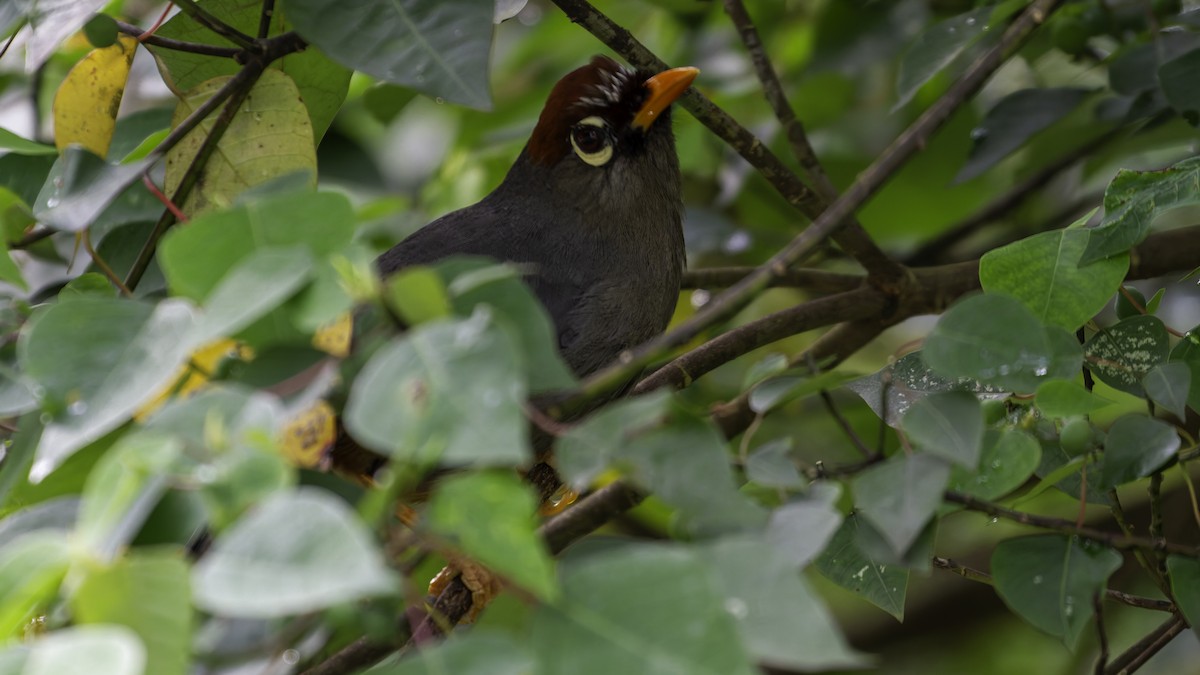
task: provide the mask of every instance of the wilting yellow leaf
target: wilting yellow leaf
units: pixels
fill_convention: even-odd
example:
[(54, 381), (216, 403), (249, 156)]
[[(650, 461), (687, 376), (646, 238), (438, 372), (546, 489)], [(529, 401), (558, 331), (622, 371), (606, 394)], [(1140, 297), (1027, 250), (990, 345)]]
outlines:
[(312, 339), (313, 347), (337, 358), (344, 358), (349, 355), (352, 340), (353, 322), (350, 313), (344, 313), (332, 322), (318, 329)]
[(139, 421), (143, 421), (172, 398), (177, 397), (184, 398), (198, 391), (208, 384), (214, 371), (226, 358), (238, 358), (246, 360), (252, 357), (252, 351), (247, 347), (229, 339), (219, 339), (195, 351), (187, 363), (182, 366), (169, 385), (161, 390), (153, 399), (138, 410), (134, 417)]
[(336, 415), (332, 407), (323, 400), (319, 400), (289, 421), (282, 432), (281, 445), (284, 457), (298, 466), (309, 468), (317, 466), (333, 446), (336, 439)]
[(114, 133), (117, 114), (138, 42), (132, 37), (124, 36), (111, 46), (93, 50), (72, 68), (56, 93), (53, 108), (55, 126), (56, 146), (61, 153), (68, 145), (78, 144), (100, 157), (106, 157)]

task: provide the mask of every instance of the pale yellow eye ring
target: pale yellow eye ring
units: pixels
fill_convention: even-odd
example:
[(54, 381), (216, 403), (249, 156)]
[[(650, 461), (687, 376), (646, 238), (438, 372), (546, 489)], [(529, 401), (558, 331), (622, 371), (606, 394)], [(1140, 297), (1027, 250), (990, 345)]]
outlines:
[[(598, 151), (589, 153), (581, 149), (576, 142), (573, 131), (570, 135), (570, 140), (572, 147), (581, 160), (590, 165), (598, 167), (603, 165), (610, 161), (613, 155), (613, 148), (611, 143), (606, 143), (602, 149)], [(578, 125), (583, 125), (603, 128), (607, 125), (600, 117), (590, 116), (580, 121)]]

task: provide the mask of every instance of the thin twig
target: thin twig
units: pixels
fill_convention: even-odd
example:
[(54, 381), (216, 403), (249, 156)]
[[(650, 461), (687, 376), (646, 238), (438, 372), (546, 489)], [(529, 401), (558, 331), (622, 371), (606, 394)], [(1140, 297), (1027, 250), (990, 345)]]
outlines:
[[(957, 82), (911, 126), (897, 138), (813, 224), (745, 278), (716, 297), (695, 315), (667, 333), (645, 343), (627, 354), (619, 362), (602, 369), (585, 380), (575, 395), (561, 405), (560, 412), (572, 412), (620, 387), (637, 371), (672, 350), (689, 342), (710, 326), (730, 318), (765, 289), (772, 277), (781, 274), (841, 226), (846, 219), (884, 185), (888, 179), (926, 144), (931, 136), (983, 85), (1008, 57), (1062, 0), (1035, 0), (1010, 25), (995, 45), (974, 62)], [(590, 29), (600, 15), (584, 0), (554, 0), (558, 5)], [(692, 101), (697, 102), (699, 95), (694, 93)]]
[(8, 245), (9, 250), (14, 250), (25, 249), (37, 243), (54, 235), (58, 230), (47, 228), (37, 230), (26, 234), (19, 240)]
[[(1134, 549), (1133, 554), (1135, 559), (1151, 578), (1159, 589), (1167, 597), (1172, 597), (1169, 585), (1166, 580), (1159, 571), (1154, 552)], [(1126, 518), (1116, 489), (1109, 491), (1110, 511), (1116, 524), (1123, 534), (1127, 536), (1133, 536), (1133, 528)]]
[(1103, 531), (1088, 527), (1077, 527), (1073, 521), (1017, 511), (956, 491), (946, 491), (943, 496), (946, 502), (958, 504), (970, 510), (1005, 519), (1029, 526), (1075, 536), (1105, 544), (1113, 549), (1172, 553), (1191, 558), (1200, 558), (1200, 548), (1180, 544), (1161, 539), (1152, 539)]
[[(1148, 487), (1148, 493), (1150, 504), (1150, 515), (1149, 536), (1154, 539), (1164, 539), (1164, 519), (1161, 488), (1163, 481), (1163, 475), (1160, 471), (1151, 475)], [(1170, 580), (1167, 566), (1166, 556), (1157, 554), (1156, 558), (1158, 571), (1168, 588), (1170, 588)]]
[[(1174, 605), (1169, 601), (1132, 595), (1119, 591), (1108, 589), (1105, 597), (1130, 606), (1148, 610), (1168, 612), (1174, 611)], [(945, 557), (935, 556), (931, 559), (933, 566), (943, 570), (951, 572), (969, 580), (989, 585), (994, 585), (994, 578), (987, 573), (967, 566)]]
[(93, 262), (101, 271), (106, 278), (126, 297), (131, 297), (133, 292), (124, 284), (120, 278), (100, 255), (95, 250), (92, 245), (90, 238), (90, 230), (86, 228), (79, 233), (85, 249), (91, 258)]
[(1094, 670), (1094, 675), (1103, 675), (1109, 659), (1109, 647), (1108, 638), (1105, 626), (1102, 596), (1098, 590), (1092, 596), (1094, 618), (1099, 646), (1099, 652), (1096, 664)]
[(302, 672), (301, 675), (342, 675), (359, 671), (376, 663), (399, 648), (399, 645), (379, 642), (362, 636), (322, 662)]
[(119, 32), (135, 37), (143, 44), (160, 47), (171, 50), (217, 57), (231, 58), (243, 52), (240, 48), (226, 47), (181, 41), (158, 36), (148, 31), (144, 31), (138, 27), (121, 21), (116, 21)]
[[(841, 413), (828, 390), (822, 388), (819, 393), (827, 410), (854, 446), (865, 459), (872, 459), (879, 454), (867, 446), (858, 435), (848, 421)], [(811, 354), (806, 354), (809, 371), (813, 378), (820, 374), (820, 369)]]
[(263, 5), (260, 15), (260, 19), (257, 36), (261, 40), (268, 37), (270, 29), (270, 25), (274, 15), (274, 10), (275, 0), (263, 0)]
[(1187, 628), (1187, 623), (1181, 616), (1175, 615), (1160, 625), (1124, 652), (1113, 659), (1105, 671), (1105, 675), (1127, 675), (1134, 672), (1177, 636)]
[[(780, 287), (801, 288), (812, 291), (833, 293), (849, 291), (862, 286), (866, 279), (863, 275), (839, 273), (816, 269), (788, 269), (781, 274), (772, 278), (769, 287)], [(718, 267), (689, 270), (685, 272), (682, 282), (682, 289), (709, 289), (730, 287), (755, 270), (753, 267)]]
[(181, 11), (189, 15), (193, 20), (241, 48), (245, 50), (256, 50), (256, 43), (254, 38), (240, 31), (223, 21), (200, 6), (193, 0), (174, 0), (175, 4), (179, 7)]
[(794, 155), (826, 203), (836, 198), (836, 189), (821, 165), (808, 139), (802, 124), (797, 117), (784, 92), (782, 84), (771, 62), (755, 25), (741, 0), (725, 0), (724, 7), (735, 26), (750, 56), (767, 101), (781, 125)]

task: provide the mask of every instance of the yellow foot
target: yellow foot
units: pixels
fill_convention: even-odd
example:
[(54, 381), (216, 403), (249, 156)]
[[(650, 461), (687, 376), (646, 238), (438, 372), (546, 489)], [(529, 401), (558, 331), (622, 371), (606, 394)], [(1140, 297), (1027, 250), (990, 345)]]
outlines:
[(499, 578), (480, 564), (464, 559), (460, 559), (446, 566), (430, 581), (428, 589), (430, 595), (437, 598), (456, 577), (460, 578), (471, 593), (472, 600), (470, 609), (459, 623), (469, 624), (474, 622), (486, 607), (502, 589), (502, 584)]

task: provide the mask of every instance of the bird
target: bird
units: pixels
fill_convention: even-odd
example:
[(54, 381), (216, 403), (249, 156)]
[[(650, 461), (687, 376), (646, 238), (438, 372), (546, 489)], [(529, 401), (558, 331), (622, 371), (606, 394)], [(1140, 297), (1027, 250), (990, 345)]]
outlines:
[[(432, 264), (456, 255), (480, 256), (515, 265), (552, 320), (562, 358), (578, 377), (585, 377), (666, 329), (674, 311), (685, 264), (681, 178), (671, 121), (671, 106), (690, 86), (700, 71), (690, 66), (655, 72), (626, 68), (607, 56), (598, 56), (569, 73), (554, 85), (529, 139), (501, 183), (479, 202), (437, 218), (379, 256), (375, 264), (383, 279), (411, 266)], [(340, 442), (333, 455), (334, 466), (364, 471), (356, 447)]]

